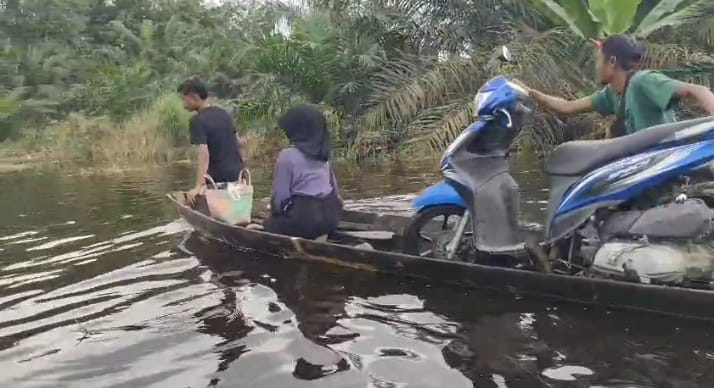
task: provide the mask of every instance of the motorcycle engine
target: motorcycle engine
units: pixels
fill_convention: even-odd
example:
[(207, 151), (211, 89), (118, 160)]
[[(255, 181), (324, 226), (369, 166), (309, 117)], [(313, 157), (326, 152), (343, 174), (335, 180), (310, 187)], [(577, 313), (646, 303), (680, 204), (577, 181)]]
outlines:
[(699, 284), (707, 287), (714, 282), (714, 245), (710, 239), (714, 234), (714, 212), (703, 200), (695, 198), (687, 199), (679, 197), (677, 201), (655, 206), (645, 210), (631, 210), (612, 212), (595, 218), (580, 232), (582, 239), (581, 252), (586, 263), (590, 263), (587, 273), (593, 276), (635, 281), (645, 283), (670, 284)]

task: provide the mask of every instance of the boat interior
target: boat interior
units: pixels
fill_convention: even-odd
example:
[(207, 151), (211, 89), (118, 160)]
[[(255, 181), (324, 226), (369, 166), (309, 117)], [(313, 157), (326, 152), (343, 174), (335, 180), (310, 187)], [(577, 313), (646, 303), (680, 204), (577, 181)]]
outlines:
[[(373, 249), (391, 252), (402, 252), (402, 237), (403, 231), (410, 221), (409, 217), (395, 215), (375, 213), (368, 213), (345, 210), (342, 214), (337, 231), (330, 235), (324, 235), (315, 239), (316, 241), (351, 246), (356, 248), (372, 250)], [(263, 222), (270, 215), (263, 202), (256, 201), (251, 218), (251, 224), (245, 225), (232, 225), (232, 227), (261, 232)], [(176, 192), (171, 195), (178, 203), (204, 215), (210, 217), (208, 209), (204, 202), (193, 205), (187, 203), (185, 192)]]

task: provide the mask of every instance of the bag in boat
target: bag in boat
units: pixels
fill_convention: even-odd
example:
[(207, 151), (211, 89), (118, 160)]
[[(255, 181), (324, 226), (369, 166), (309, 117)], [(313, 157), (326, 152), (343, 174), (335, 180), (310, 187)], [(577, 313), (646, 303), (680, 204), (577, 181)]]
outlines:
[(646, 236), (650, 238), (693, 239), (709, 238), (714, 232), (714, 210), (708, 207), (703, 200), (696, 198), (689, 198), (683, 204), (670, 203), (654, 207), (643, 211), (637, 210), (621, 212), (612, 215), (599, 227), (600, 239), (606, 241), (614, 237), (631, 237)]
[(217, 186), (212, 177), (205, 175), (205, 178), (211, 183), (212, 188), (207, 187), (204, 192), (210, 214), (213, 217), (221, 220), (232, 225), (248, 225), (251, 221), (251, 217), (253, 197), (253, 189), (250, 172), (245, 168), (240, 174), (237, 182), (230, 182), (225, 184), (225, 188)]

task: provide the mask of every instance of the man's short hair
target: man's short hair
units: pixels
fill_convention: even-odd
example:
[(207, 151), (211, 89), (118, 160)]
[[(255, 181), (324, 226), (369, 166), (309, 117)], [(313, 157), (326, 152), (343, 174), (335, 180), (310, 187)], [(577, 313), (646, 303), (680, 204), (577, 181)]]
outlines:
[(182, 83), (178, 88), (178, 92), (184, 95), (194, 94), (203, 100), (208, 99), (208, 89), (206, 85), (200, 78), (196, 77), (191, 77)]
[(623, 69), (628, 71), (636, 68), (642, 58), (644, 53), (644, 49), (641, 44), (631, 37), (624, 35), (614, 35), (599, 44), (601, 50), (607, 61), (610, 57), (614, 57), (616, 61)]

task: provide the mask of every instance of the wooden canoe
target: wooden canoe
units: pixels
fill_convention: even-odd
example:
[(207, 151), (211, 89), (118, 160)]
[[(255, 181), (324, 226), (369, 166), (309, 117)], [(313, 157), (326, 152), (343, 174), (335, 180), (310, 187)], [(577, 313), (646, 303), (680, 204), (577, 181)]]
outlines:
[[(585, 304), (706, 320), (714, 320), (714, 291), (640, 284), (611, 280), (541, 273), (524, 270), (489, 266), (406, 255), (399, 252), (400, 238), (403, 229), (410, 220), (406, 217), (391, 215), (344, 211), (341, 224), (342, 235), (359, 240), (363, 237), (378, 249), (365, 249), (348, 244), (309, 240), (284, 236), (227, 224), (198, 212), (187, 206), (175, 195), (168, 195), (179, 213), (198, 233), (234, 246), (279, 255), (287, 259), (298, 259), (321, 262), (362, 270), (373, 271), (478, 289), (497, 290), (519, 295), (526, 295)], [(370, 232), (363, 236), (353, 231), (372, 232), (377, 238), (370, 240)], [(373, 240), (385, 240), (385, 236), (392, 237), (381, 243)]]

